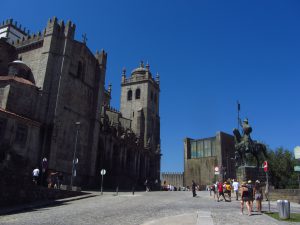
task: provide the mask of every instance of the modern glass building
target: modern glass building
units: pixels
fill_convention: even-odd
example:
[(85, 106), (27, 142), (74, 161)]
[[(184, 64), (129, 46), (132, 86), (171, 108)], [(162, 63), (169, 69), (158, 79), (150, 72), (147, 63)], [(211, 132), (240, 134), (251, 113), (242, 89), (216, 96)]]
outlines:
[[(184, 141), (184, 181), (183, 179), (184, 186), (190, 186), (193, 180), (203, 188), (211, 184), (217, 180), (221, 180), (229, 178), (235, 178), (234, 157), (234, 139), (232, 135), (227, 134), (223, 132), (217, 132), (216, 136), (207, 138), (197, 139), (186, 138)], [(215, 168), (219, 169), (215, 172)]]

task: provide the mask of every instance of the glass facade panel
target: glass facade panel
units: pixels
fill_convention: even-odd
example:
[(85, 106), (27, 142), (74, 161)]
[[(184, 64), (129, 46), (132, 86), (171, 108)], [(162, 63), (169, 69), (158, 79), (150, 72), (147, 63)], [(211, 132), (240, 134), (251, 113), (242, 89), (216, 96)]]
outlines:
[(211, 152), (212, 156), (216, 156), (216, 148), (215, 141), (212, 141), (211, 144), (211, 150), (212, 154)]
[(198, 154), (198, 158), (203, 157), (203, 141), (197, 141), (197, 146)]
[(211, 155), (211, 141), (209, 140), (204, 140), (204, 157), (210, 157)]
[(193, 141), (191, 143), (191, 158), (197, 158), (197, 152), (196, 143), (197, 142)]
[(200, 158), (207, 157), (216, 156), (216, 147), (215, 140), (213, 139), (206, 139), (202, 140), (197, 140), (191, 141), (191, 158)]

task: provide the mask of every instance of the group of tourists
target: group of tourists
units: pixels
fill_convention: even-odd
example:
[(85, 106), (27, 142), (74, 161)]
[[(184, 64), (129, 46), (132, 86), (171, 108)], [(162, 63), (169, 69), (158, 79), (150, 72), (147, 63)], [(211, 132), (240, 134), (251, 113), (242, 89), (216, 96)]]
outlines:
[(248, 211), (248, 215), (251, 216), (252, 214), (253, 209), (253, 205), (254, 199), (256, 202), (256, 206), (258, 213), (261, 213), (262, 207), (262, 203), (263, 197), (262, 188), (259, 180), (256, 180), (255, 184), (253, 185), (251, 180), (250, 179), (247, 183), (245, 182), (242, 183), (241, 188), (241, 198), (242, 196), (241, 203), (241, 214), (243, 214), (244, 207), (244, 203), (245, 203)]
[(48, 173), (47, 182), (48, 184), (48, 188), (51, 188), (60, 189), (63, 179), (63, 174), (60, 172), (53, 171)]
[(263, 198), (262, 187), (259, 180), (256, 180), (254, 185), (251, 180), (248, 180), (248, 182), (244, 181), (240, 186), (240, 183), (236, 180), (232, 179), (231, 181), (230, 179), (224, 182), (221, 182), (221, 181), (211, 185), (209, 189), (210, 189), (210, 194), (211, 196), (213, 192), (214, 199), (217, 199), (217, 202), (219, 202), (221, 197), (223, 198), (221, 200), (227, 201), (231, 201), (231, 196), (232, 192), (235, 196), (235, 198), (238, 202), (240, 195), (241, 197), (241, 204), (240, 208), (241, 210), (241, 214), (245, 213), (244, 212), (244, 205), (246, 204), (248, 215), (251, 216), (252, 214), (253, 209), (253, 205), (254, 199), (256, 202), (256, 206), (258, 213), (261, 213), (262, 207), (262, 202)]
[[(231, 194), (233, 185), (232, 184), (230, 181), (225, 181), (224, 183), (220, 181), (221, 182), (216, 182), (215, 184), (211, 185), (210, 190), (210, 195), (212, 191), (214, 195), (214, 199), (218, 198), (217, 199), (218, 203), (220, 201), (220, 197), (223, 197), (224, 201), (231, 201)], [(225, 196), (226, 194), (227, 198)]]
[[(51, 171), (45, 171), (41, 177), (40, 171), (38, 167), (35, 167), (32, 172), (32, 180), (35, 185), (42, 184), (40, 185), (45, 185), (45, 183), (46, 182), (47, 182), (47, 187), (50, 188), (54, 188), (59, 189), (62, 183), (63, 179), (63, 175), (61, 172)], [(47, 180), (44, 183), (44, 179), (46, 179)]]

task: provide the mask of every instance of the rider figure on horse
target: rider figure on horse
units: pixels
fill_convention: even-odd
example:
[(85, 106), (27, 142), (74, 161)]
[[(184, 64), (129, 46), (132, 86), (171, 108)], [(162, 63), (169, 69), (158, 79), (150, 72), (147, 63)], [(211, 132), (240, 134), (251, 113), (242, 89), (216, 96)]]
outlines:
[(252, 142), (251, 136), (250, 138), (250, 135), (252, 131), (252, 127), (249, 125), (248, 120), (246, 117), (241, 125), (243, 130), (243, 135), (242, 139), (240, 143), (240, 145), (244, 145), (245, 146), (245, 150), (247, 153), (250, 149), (250, 148), (249, 144), (250, 146)]
[(263, 153), (265, 159), (266, 158), (267, 158), (266, 146), (263, 144), (252, 140), (250, 135), (252, 131), (252, 127), (250, 126), (247, 118), (243, 120), (242, 124), (240, 120), (240, 124), (242, 127), (243, 133), (242, 137), (238, 129), (234, 129), (233, 131), (235, 139), (235, 150), (236, 167), (240, 166), (241, 165), (246, 165), (250, 162), (249, 161), (248, 155), (253, 155), (256, 159), (257, 163), (257, 167), (259, 167), (260, 163), (260, 156), (259, 158), (260, 153)]

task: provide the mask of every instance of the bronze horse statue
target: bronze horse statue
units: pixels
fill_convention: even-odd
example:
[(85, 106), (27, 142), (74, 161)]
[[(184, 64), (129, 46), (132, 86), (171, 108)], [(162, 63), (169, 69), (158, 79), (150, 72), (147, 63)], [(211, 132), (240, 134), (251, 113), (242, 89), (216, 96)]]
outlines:
[(256, 160), (257, 164), (257, 168), (259, 168), (262, 163), (262, 161), (260, 161), (260, 158), (261, 152), (266, 159), (267, 157), (267, 150), (265, 145), (256, 141), (254, 141), (251, 139), (247, 140), (247, 144), (246, 142), (241, 135), (238, 129), (234, 129), (233, 131), (235, 142), (235, 155), (236, 167), (240, 166), (244, 166), (248, 163), (250, 154), (251, 155), (253, 155)]

